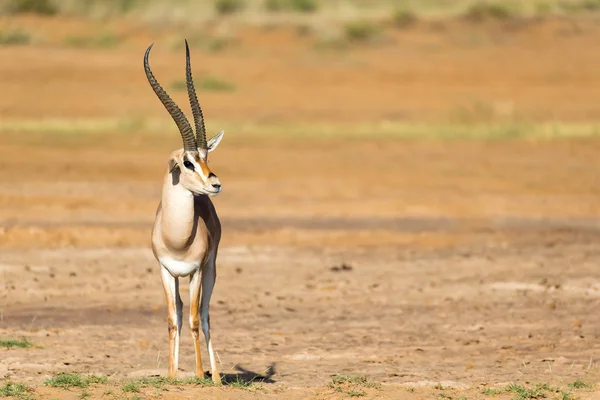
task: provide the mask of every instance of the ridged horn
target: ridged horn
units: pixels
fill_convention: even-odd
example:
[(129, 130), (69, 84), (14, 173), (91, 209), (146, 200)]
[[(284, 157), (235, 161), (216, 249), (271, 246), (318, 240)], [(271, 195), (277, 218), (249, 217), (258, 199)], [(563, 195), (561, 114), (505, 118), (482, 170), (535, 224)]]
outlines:
[(183, 140), (184, 150), (197, 152), (198, 147), (195, 139), (193, 130), (189, 122), (181, 110), (157, 81), (150, 68), (148, 60), (149, 54), (153, 45), (152, 43), (146, 51), (144, 58), (144, 69), (148, 80), (153, 90), (173, 119), (179, 130)]
[(186, 81), (188, 94), (195, 125), (196, 135), (196, 141), (199, 148), (203, 149), (207, 149), (207, 141), (203, 113), (198, 101), (192, 76), (190, 54), (189, 48), (187, 40), (185, 40), (186, 52)]

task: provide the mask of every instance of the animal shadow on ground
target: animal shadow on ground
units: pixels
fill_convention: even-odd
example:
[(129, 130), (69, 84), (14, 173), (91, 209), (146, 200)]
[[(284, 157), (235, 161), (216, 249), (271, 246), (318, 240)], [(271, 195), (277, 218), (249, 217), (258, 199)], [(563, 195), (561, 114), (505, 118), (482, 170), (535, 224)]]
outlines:
[(239, 365), (235, 365), (234, 368), (240, 373), (223, 373), (221, 377), (223, 385), (241, 384), (239, 383), (248, 385), (252, 383), (262, 382), (263, 383), (276, 383), (272, 378), (275, 374), (275, 363), (271, 363), (268, 367), (263, 375), (246, 369)]

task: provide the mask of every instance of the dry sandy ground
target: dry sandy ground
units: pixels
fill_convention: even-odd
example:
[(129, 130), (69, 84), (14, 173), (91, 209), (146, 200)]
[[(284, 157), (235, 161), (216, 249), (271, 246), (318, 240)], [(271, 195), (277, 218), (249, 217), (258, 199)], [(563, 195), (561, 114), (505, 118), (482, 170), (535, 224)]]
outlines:
[[(223, 181), (224, 191), (215, 201), (224, 229), (211, 317), (213, 337), (222, 367), (231, 379), (259, 374), (260, 387), (252, 392), (231, 388), (170, 387), (169, 392), (146, 388), (140, 396), (151, 398), (334, 398), (351, 396), (327, 387), (334, 375), (363, 375), (381, 384), (381, 388), (360, 388), (368, 398), (486, 398), (481, 389), (495, 385), (548, 383), (563, 388), (577, 379), (593, 384), (598, 382), (600, 280), (597, 275), (600, 195), (598, 140), (514, 141), (413, 141), (280, 138), (253, 142), (228, 131), (218, 151), (211, 153), (211, 167)], [(18, 135), (2, 135), (0, 148), (0, 338), (26, 337), (37, 346), (27, 349), (0, 349), (0, 375), (38, 387), (34, 395), (41, 398), (80, 398), (82, 390), (63, 391), (41, 387), (43, 380), (60, 372), (109, 374), (114, 395), (105, 395), (106, 386), (88, 390), (97, 398), (134, 398), (119, 388), (122, 381), (165, 371), (167, 339), (166, 314), (157, 266), (149, 249), (149, 235), (167, 155), (179, 143), (172, 129), (163, 139), (124, 132), (105, 143), (66, 143), (20, 140)], [(519, 110), (533, 119), (559, 117), (567, 120), (598, 116), (598, 99), (597, 26), (582, 21), (573, 35), (561, 35), (562, 20), (504, 32), (513, 41), (454, 46), (464, 28), (445, 26), (453, 35), (440, 35), (426, 26), (398, 34), (408, 43), (354, 50), (342, 58), (296, 47), (276, 47), (279, 56), (262, 61), (269, 47), (208, 56), (210, 65), (236, 81), (238, 92), (203, 95), (207, 118), (265, 121), (333, 120), (370, 122), (384, 118), (441, 119), (475, 99), (489, 105), (505, 95), (517, 106), (492, 110)], [(0, 49), (0, 109), (3, 118), (74, 117), (120, 117), (129, 113), (167, 119), (141, 77), (140, 49), (82, 50), (35, 47)], [(180, 77), (174, 54), (157, 51), (155, 65), (161, 76)], [(181, 373), (193, 370), (189, 330), (183, 329)], [(256, 43), (291, 42), (286, 33), (249, 35)], [(597, 391), (579, 390), (578, 398), (595, 398)], [(327, 91), (319, 90), (339, 78)]]
[[(224, 221), (224, 235), (212, 311), (213, 335), (224, 373), (238, 374), (235, 365), (261, 375), (273, 364), (276, 372), (265, 385), (267, 394), (282, 389), (291, 396), (336, 395), (324, 387), (334, 374), (364, 375), (385, 385), (370, 395), (397, 398), (414, 395), (401, 385), (442, 385), (466, 388), (469, 398), (479, 394), (481, 384), (542, 382), (563, 385), (578, 379), (595, 383), (597, 376), (599, 282), (594, 270), (600, 260), (598, 221), (593, 217), (598, 196), (595, 141), (487, 144), (482, 142), (418, 143), (313, 142), (299, 146), (283, 142), (266, 149), (230, 142), (213, 155), (213, 169), (220, 175), (226, 190), (215, 201)], [(0, 186), (3, 204), (0, 263), (2, 279), (0, 337), (26, 337), (41, 348), (2, 350), (0, 367), (11, 379), (37, 384), (57, 372), (90, 372), (109, 375), (117, 382), (166, 367), (166, 315), (157, 266), (148, 247), (150, 225), (159, 189), (160, 168), (148, 172), (142, 165), (160, 165), (162, 156), (148, 149), (144, 158), (113, 150), (104, 158), (94, 150), (79, 149), (78, 159), (65, 161), (61, 149), (34, 148), (26, 167)], [(10, 146), (2, 147), (3, 167), (21, 164), (23, 150)], [(259, 167), (262, 178), (243, 168), (255, 159), (266, 161), (282, 158), (275, 171)], [(185, 334), (182, 344), (182, 371), (192, 371), (192, 342)], [(415, 396), (437, 396), (436, 389), (417, 389)], [(578, 171), (577, 179), (562, 178), (559, 171)], [(353, 269), (334, 271), (345, 262)], [(330, 150), (310, 150), (323, 145)]]

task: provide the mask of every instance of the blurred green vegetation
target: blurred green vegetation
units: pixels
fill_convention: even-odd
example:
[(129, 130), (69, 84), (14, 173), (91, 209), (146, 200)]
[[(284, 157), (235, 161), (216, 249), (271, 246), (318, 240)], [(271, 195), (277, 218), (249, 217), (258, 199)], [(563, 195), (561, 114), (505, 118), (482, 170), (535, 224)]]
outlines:
[[(232, 83), (221, 78), (214, 76), (206, 76), (199, 80), (194, 80), (194, 84), (197, 89), (209, 91), (224, 92), (231, 92), (236, 90), (236, 86)], [(173, 90), (179, 91), (183, 91), (187, 90), (186, 80), (177, 80), (170, 85)]]
[(399, 7), (401, 8), (396, 8), (393, 12), (392, 19), (395, 26), (399, 28), (404, 28), (414, 24), (418, 21), (417, 15), (410, 9), (403, 8)]
[(264, 0), (264, 6), (267, 11), (275, 12), (294, 11), (308, 13), (317, 11), (319, 7), (319, 0)]
[[(595, 123), (517, 122), (471, 123), (430, 123), (390, 122), (348, 124), (338, 123), (285, 123), (263, 124), (212, 120), (207, 128), (209, 132), (221, 130), (236, 132), (236, 137), (246, 140), (259, 137), (268, 137), (293, 140), (316, 139), (383, 140), (392, 139), (417, 140), (528, 140), (581, 139), (600, 138), (600, 125)], [(127, 140), (135, 141), (150, 137), (157, 141), (174, 141), (177, 135), (165, 135), (165, 132), (177, 131), (171, 121), (163, 119), (141, 118), (105, 118), (103, 119), (84, 119), (4, 120), (0, 122), (0, 133), (4, 142), (37, 144), (47, 146), (49, 134), (54, 145), (120, 142)]]
[(180, 20), (190, 20), (194, 21), (229, 15), (241, 18), (250, 18), (254, 20), (264, 14), (264, 18), (286, 18), (290, 15), (310, 17), (318, 15), (343, 21), (360, 18), (393, 19), (398, 25), (403, 26), (421, 18), (465, 16), (475, 20), (486, 18), (510, 18), (520, 16), (529, 16), (600, 11), (600, 0), (530, 0), (526, 1), (514, 0), (207, 0), (203, 1), (185, 0), (174, 0), (167, 2), (160, 0), (0, 0), (0, 13), (4, 15), (23, 13), (32, 13), (45, 16), (57, 15), (99, 17), (128, 16), (165, 21)]
[(346, 38), (351, 42), (366, 42), (371, 40), (377, 36), (380, 32), (380, 27), (376, 24), (372, 22), (365, 20), (355, 20), (357, 21), (352, 21), (345, 24), (344, 29)]
[(498, 3), (478, 2), (469, 7), (465, 14), (465, 18), (475, 21), (481, 21), (488, 18), (491, 19), (509, 19), (518, 15), (519, 8), (515, 5), (497, 2)]
[(105, 33), (97, 36), (77, 36), (73, 35), (65, 38), (65, 43), (67, 46), (79, 48), (110, 48), (114, 47), (120, 43), (121, 39), (117, 35), (110, 33)]
[(10, 31), (0, 31), (0, 45), (9, 45), (13, 46), (16, 45), (28, 45), (31, 41), (31, 37), (28, 33), (18, 30), (12, 30)]
[(245, 4), (243, 0), (215, 0), (215, 9), (217, 13), (222, 15), (231, 14), (243, 10)]

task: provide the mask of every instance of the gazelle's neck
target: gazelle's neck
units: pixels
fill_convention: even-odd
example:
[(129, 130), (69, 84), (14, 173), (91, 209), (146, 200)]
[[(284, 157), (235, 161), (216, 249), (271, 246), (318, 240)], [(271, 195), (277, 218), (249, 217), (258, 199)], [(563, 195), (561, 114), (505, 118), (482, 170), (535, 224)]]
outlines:
[(163, 186), (162, 195), (162, 207), (161, 211), (162, 215), (162, 230), (161, 234), (166, 245), (174, 250), (186, 250), (192, 242), (195, 231), (195, 226), (196, 222), (194, 206), (194, 195), (188, 190), (182, 187), (180, 183), (174, 184), (171, 173), (167, 173)]

